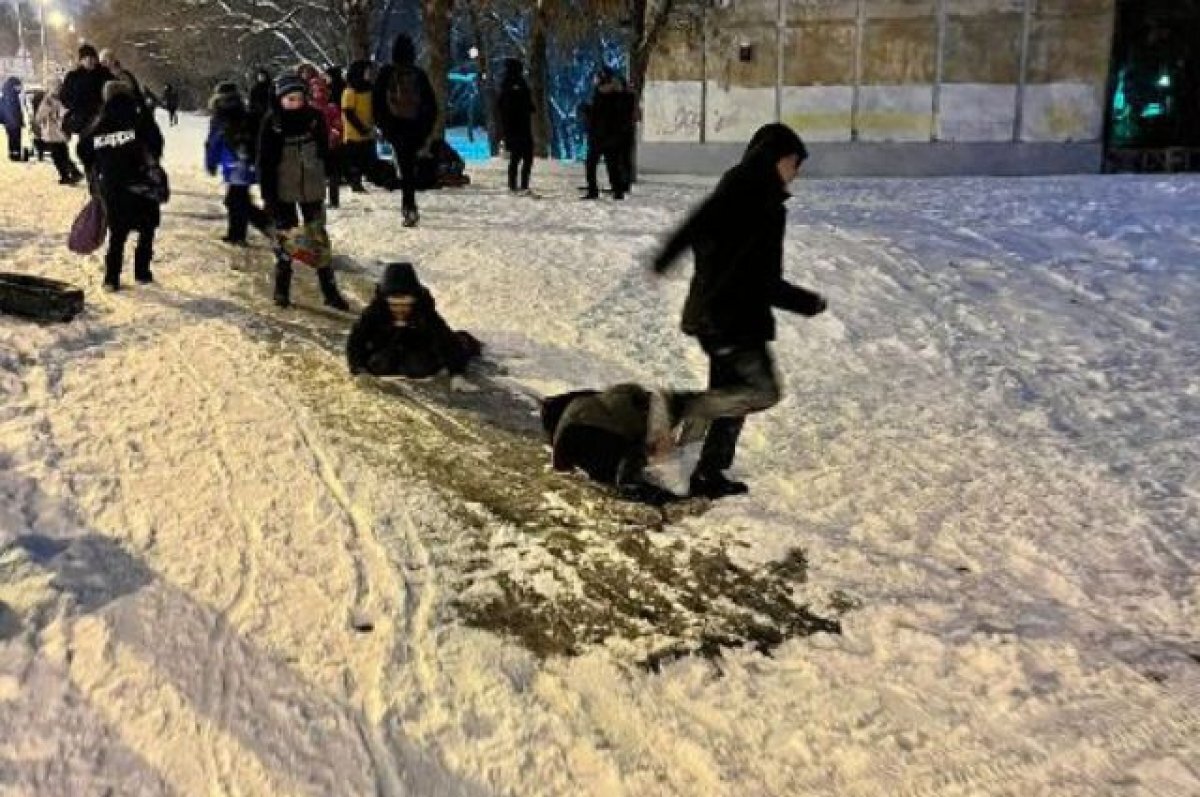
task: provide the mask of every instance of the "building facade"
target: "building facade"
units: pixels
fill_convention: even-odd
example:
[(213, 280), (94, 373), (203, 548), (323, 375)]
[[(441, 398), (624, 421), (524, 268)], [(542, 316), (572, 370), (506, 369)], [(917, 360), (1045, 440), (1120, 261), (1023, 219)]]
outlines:
[(814, 153), (809, 170), (818, 174), (885, 175), (1086, 173), (1101, 171), (1117, 0), (681, 0), (652, 57), (644, 91), (640, 165), (645, 171), (717, 172), (729, 166), (758, 125), (779, 119), (800, 131)]

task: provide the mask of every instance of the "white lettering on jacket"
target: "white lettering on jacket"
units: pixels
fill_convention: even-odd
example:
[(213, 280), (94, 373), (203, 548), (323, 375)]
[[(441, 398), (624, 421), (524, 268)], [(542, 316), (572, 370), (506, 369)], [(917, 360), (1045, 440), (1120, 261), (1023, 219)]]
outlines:
[(94, 147), (97, 149), (113, 147), (119, 147), (129, 143), (136, 139), (136, 132), (133, 130), (124, 130), (96, 137), (94, 141)]

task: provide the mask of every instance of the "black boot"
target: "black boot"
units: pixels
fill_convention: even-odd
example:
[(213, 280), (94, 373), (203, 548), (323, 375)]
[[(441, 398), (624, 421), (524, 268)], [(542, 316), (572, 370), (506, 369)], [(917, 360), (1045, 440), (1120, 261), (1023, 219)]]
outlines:
[(274, 303), (281, 308), (286, 308), (290, 306), (290, 288), (293, 271), (290, 263), (284, 260), (277, 260), (275, 270)]
[(134, 275), (136, 282), (143, 285), (153, 283), (154, 276), (150, 267), (153, 254), (140, 248), (135, 251), (135, 271)]
[(722, 471), (697, 471), (691, 476), (689, 495), (693, 497), (701, 497), (715, 499), (745, 494), (749, 492), (748, 486), (743, 482), (731, 480)]
[(333, 269), (325, 266), (317, 271), (319, 282), (325, 305), (341, 311), (349, 311), (349, 304), (340, 293), (336, 284)]

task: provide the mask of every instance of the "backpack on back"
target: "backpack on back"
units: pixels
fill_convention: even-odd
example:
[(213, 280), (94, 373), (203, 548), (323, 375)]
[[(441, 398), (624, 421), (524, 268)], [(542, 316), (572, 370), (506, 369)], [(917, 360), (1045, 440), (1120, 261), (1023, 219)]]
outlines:
[(392, 74), (387, 89), (387, 103), (390, 113), (396, 120), (410, 122), (418, 120), (421, 113), (421, 91), (419, 74), (414, 67), (396, 67)]

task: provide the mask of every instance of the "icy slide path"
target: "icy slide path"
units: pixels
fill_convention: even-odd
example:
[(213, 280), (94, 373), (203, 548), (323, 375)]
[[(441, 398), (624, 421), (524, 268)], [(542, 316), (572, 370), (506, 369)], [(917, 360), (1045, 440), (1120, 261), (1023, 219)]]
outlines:
[[(435, 485), (397, 477), (343, 437), (293, 371), (300, 362), (328, 382), (340, 366), (327, 351), (262, 328), (261, 279), (228, 267), (265, 269), (265, 251), (244, 262), (214, 243), (223, 222), (218, 187), (199, 172), (199, 120), (168, 132), (175, 188), (159, 247), (159, 286), (102, 295), (98, 259), (70, 257), (60, 243), (81, 194), (54, 186), (51, 169), (0, 164), (1, 268), (63, 276), (87, 287), (90, 312), (67, 327), (40, 327), (0, 317), (0, 795), (800, 795), (1200, 795), (1200, 586), (1200, 284), (1197, 180), (864, 181), (799, 183), (789, 233), (789, 274), (829, 295), (832, 312), (815, 322), (783, 320), (778, 351), (788, 399), (749, 425), (739, 466), (755, 492), (656, 535), (664, 551), (724, 542), (745, 563), (775, 562), (796, 545), (806, 551), (810, 578), (800, 597), (820, 612), (840, 611), (844, 633), (788, 641), (770, 657), (732, 650), (716, 662), (686, 658), (653, 675), (637, 669), (619, 644), (543, 661), (498, 635), (464, 628), (453, 611), (465, 541), (484, 546), (488, 569), (472, 577), (522, 580), (553, 608), (588, 584), (546, 564), (541, 545), (494, 518), (471, 526)], [(403, 254), (414, 258), (450, 320), (480, 334), (517, 384), (540, 391), (628, 379), (695, 385), (704, 364), (675, 326), (685, 281), (649, 282), (631, 264), (703, 190), (702, 183), (645, 184), (627, 205), (574, 203), (575, 173), (539, 175), (546, 200), (511, 200), (491, 166), (471, 192), (428, 196), (420, 230), (397, 230), (394, 196), (349, 197), (332, 224), (337, 248), (366, 265)]]

